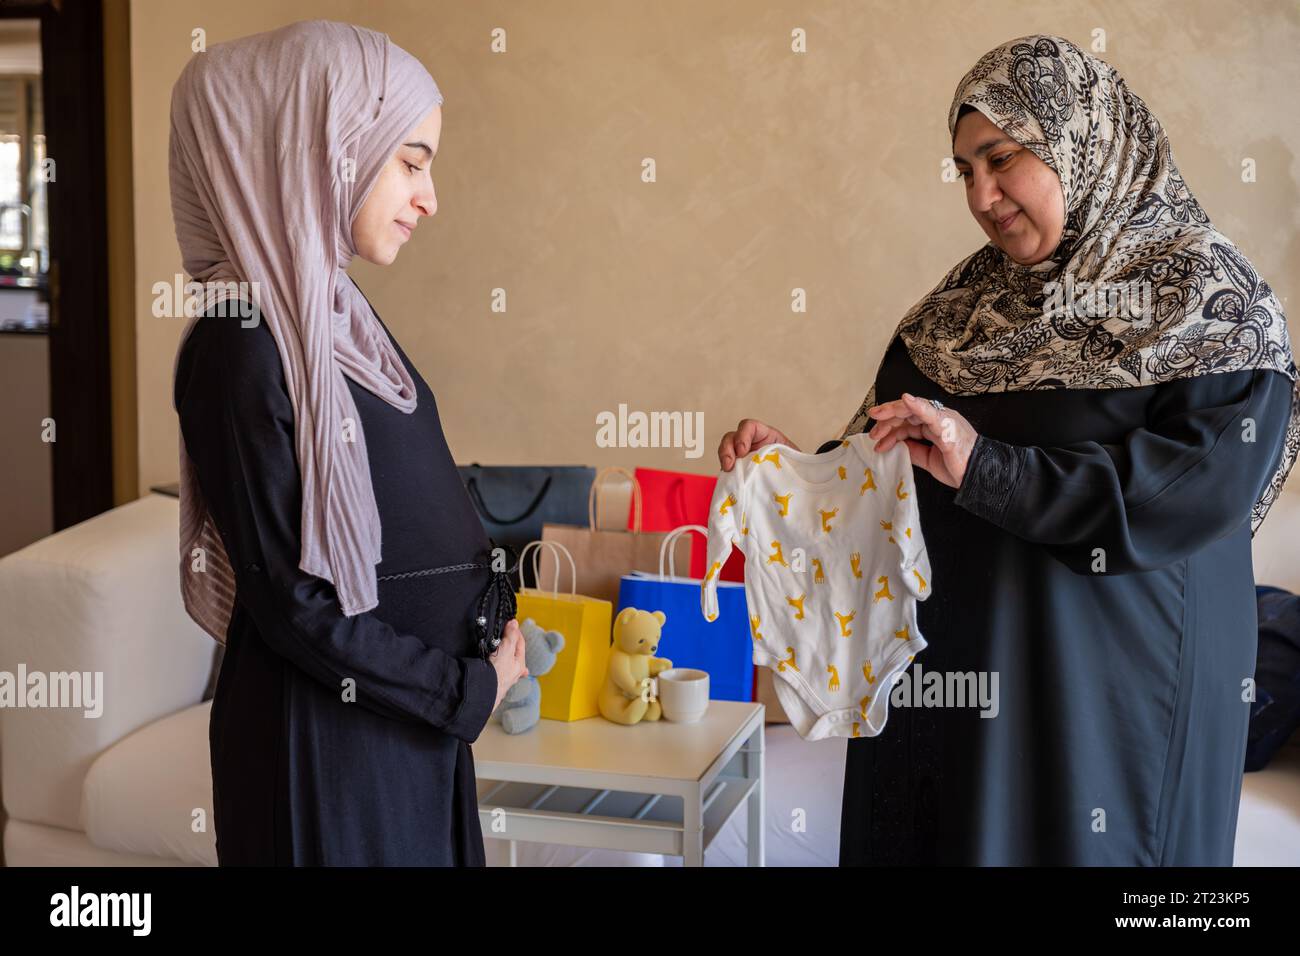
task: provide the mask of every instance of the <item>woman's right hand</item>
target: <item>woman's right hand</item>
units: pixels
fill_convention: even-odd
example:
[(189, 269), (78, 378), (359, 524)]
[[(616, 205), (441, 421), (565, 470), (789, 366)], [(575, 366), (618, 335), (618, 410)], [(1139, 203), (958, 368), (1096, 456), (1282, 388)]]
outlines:
[(727, 432), (722, 438), (718, 451), (721, 470), (730, 471), (737, 458), (770, 444), (785, 444), (797, 451), (801, 451), (790, 439), (777, 429), (754, 419), (747, 418), (740, 421), (736, 430)]
[(523, 677), (529, 676), (525, 661), (526, 644), (517, 620), (512, 618), (505, 626), (501, 643), (488, 659), (496, 671), (498, 685), (494, 712), (512, 686)]

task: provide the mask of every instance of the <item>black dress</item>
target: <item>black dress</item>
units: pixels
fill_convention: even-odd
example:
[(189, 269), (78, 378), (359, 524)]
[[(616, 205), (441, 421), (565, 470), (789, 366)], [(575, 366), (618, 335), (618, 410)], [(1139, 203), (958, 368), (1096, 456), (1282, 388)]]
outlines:
[[(490, 716), (498, 687), (494, 669), (478, 655), (471, 625), (491, 572), (486, 569), (384, 580), (385, 575), (490, 559), (489, 543), (446, 446), (433, 393), (398, 346), (418, 390), (418, 408), (408, 415), (347, 379), (364, 430), (383, 538), (377, 608), (350, 618), (342, 614), (332, 583), (300, 570), (300, 480), (294, 442), (295, 421), (278, 350), (266, 322), (242, 329), (240, 320), (206, 314), (197, 322), (180, 355), (174, 396), (185, 443), (236, 575), (237, 596), (209, 722), (217, 853), (220, 865), (485, 865), (471, 747)], [(355, 680), (355, 703), (345, 700), (348, 678)]]
[(929, 644), (911, 668), (929, 672), (998, 672), (998, 715), (981, 718), (979, 707), (894, 707), (880, 737), (848, 740), (841, 826), (840, 865), (953, 864), (984, 865), (1232, 865), (1249, 711), (1242, 684), (1254, 675), (1257, 629), (1249, 514), (1281, 458), (1293, 384), (1276, 370), (1244, 370), (1131, 389), (1047, 390), (954, 397), (922, 375), (896, 337), (875, 382), (878, 404), (908, 393), (940, 400), (966, 417), (980, 435), (959, 490), (916, 468), (918, 503), (932, 569), (933, 595), (918, 605), (918, 624)]

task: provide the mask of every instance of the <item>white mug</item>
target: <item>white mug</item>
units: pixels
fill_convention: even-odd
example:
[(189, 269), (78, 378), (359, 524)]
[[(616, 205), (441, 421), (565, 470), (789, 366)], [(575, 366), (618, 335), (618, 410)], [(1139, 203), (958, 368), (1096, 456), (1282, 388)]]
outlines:
[(688, 723), (700, 720), (707, 711), (709, 699), (709, 675), (706, 671), (689, 668), (672, 668), (657, 675), (658, 693), (664, 718), (671, 721)]

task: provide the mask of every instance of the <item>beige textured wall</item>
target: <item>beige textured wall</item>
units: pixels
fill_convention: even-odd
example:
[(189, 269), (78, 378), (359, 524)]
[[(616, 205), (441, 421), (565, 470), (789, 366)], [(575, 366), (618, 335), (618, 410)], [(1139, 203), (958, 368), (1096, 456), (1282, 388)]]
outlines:
[(52, 491), (52, 446), (42, 439), (42, 421), (51, 415), (48, 336), (16, 333), (0, 336), (0, 446), (5, 449), (3, 472), (0, 476), (0, 555), (4, 556), (48, 535), (54, 530)]
[[(1286, 303), (1296, 288), (1300, 251), (1296, 228), (1300, 17), (1292, 0), (1153, 2), (759, 2), (752, 0), (461, 2), (314, 2), (134, 0), (131, 5), (140, 487), (176, 478), (176, 427), (169, 386), (180, 322), (150, 316), (150, 285), (180, 270), (168, 205), (166, 159), (170, 86), (189, 55), (189, 31), (204, 26), (210, 43), (317, 16), (378, 28), (422, 60), (445, 92), (443, 145), (433, 170), (441, 207), (388, 268), (357, 261), (351, 271), (437, 394), (449, 442), (459, 461), (641, 465), (713, 473), (717, 439), (745, 414), (774, 422), (806, 449), (836, 435), (868, 389), (887, 339), (904, 311), (985, 238), (966, 210), (961, 184), (941, 182), (940, 161), (950, 150), (945, 117), (955, 84), (981, 54), (1009, 37), (1052, 31), (1087, 46), (1095, 28), (1106, 30), (1107, 58), (1166, 125), (1184, 177), (1217, 226), (1239, 244)], [(682, 448), (597, 448), (595, 415), (628, 409), (704, 412), (704, 455), (692, 460)], [(793, 287), (807, 289), (808, 314), (789, 310)], [(488, 51), (493, 27), (507, 30), (507, 53)], [(508, 313), (490, 311), (492, 288), (507, 289)], [(656, 159), (658, 182), (640, 182), (642, 157)], [(808, 53), (789, 51), (794, 27), (807, 30)], [(1241, 160), (1257, 160), (1258, 182), (1241, 183)]]

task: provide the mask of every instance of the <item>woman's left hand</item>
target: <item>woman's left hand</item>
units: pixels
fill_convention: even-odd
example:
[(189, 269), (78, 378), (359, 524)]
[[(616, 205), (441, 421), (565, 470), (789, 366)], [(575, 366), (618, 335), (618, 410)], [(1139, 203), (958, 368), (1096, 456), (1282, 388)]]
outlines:
[[(900, 440), (905, 441), (914, 466), (922, 467), (941, 483), (955, 488), (960, 487), (968, 461), (978, 434), (963, 415), (950, 408), (937, 409), (930, 401), (904, 393), (903, 398), (868, 408), (868, 415), (877, 422), (867, 435), (877, 440), (875, 451), (886, 452)], [(915, 439), (926, 439), (934, 443), (929, 446)]]

